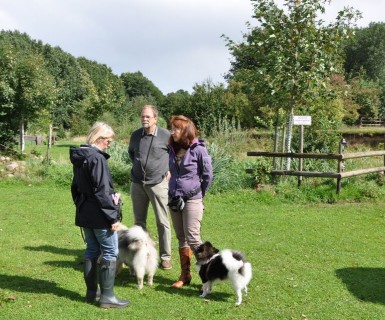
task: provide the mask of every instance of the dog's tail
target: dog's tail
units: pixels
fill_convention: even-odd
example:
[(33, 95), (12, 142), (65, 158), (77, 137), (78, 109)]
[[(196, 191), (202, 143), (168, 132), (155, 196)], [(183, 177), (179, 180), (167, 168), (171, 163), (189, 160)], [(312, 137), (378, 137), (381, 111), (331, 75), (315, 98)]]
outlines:
[(247, 262), (245, 262), (243, 266), (239, 269), (239, 273), (244, 277), (246, 285), (248, 283), (249, 283), (252, 277), (252, 270), (251, 263)]

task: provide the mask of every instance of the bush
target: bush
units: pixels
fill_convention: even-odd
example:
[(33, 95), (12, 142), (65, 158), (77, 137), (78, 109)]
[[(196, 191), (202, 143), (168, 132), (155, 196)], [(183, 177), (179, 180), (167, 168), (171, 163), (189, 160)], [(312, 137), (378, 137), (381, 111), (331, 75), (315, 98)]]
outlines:
[(59, 186), (70, 187), (72, 180), (73, 171), (72, 170), (72, 165), (68, 163), (64, 164), (57, 164), (53, 161), (47, 162), (43, 162), (34, 160), (28, 162), (28, 170), (27, 175), (24, 179), (32, 183), (37, 183), (47, 181), (54, 184)]

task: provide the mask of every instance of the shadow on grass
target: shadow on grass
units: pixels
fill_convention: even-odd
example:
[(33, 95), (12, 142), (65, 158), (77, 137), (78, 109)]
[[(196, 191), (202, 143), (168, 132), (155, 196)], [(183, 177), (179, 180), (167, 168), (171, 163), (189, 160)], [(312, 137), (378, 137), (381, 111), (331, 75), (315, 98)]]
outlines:
[(57, 286), (55, 282), (51, 281), (44, 280), (38, 279), (33, 279), (28, 277), (13, 275), (8, 275), (0, 274), (0, 288), (15, 291), (26, 293), (47, 294), (51, 294), (55, 295), (59, 297), (65, 297), (71, 300), (77, 301), (84, 300), (84, 297), (75, 292), (64, 289)]
[(49, 245), (44, 245), (35, 247), (28, 246), (24, 247), (25, 250), (41, 252), (42, 251), (60, 255), (74, 256), (77, 257), (82, 256), (84, 253), (84, 249), (73, 249), (61, 248)]
[[(199, 290), (200, 290), (202, 286), (200, 283), (199, 285), (193, 284), (183, 286), (183, 288), (179, 289), (172, 288), (171, 286), (177, 279), (170, 280), (169, 278), (165, 278), (161, 276), (155, 276), (154, 281), (157, 280), (155, 290), (164, 292), (170, 294), (184, 296), (188, 296), (197, 297), (201, 294)], [(208, 299), (218, 301), (227, 301), (231, 294), (218, 291), (216, 291), (216, 287), (214, 284), (212, 293), (204, 299)], [(228, 284), (231, 286), (230, 281)], [(235, 291), (234, 296), (235, 298)]]
[[(155, 291), (164, 292), (171, 295), (190, 296), (199, 298), (201, 285), (193, 284), (187, 285), (180, 289), (175, 289), (170, 286), (175, 282), (176, 279), (171, 279), (162, 275), (163, 270), (158, 270), (154, 278), (154, 287)], [(130, 275), (129, 271), (126, 267), (117, 277), (115, 283), (116, 286), (135, 288), (137, 287), (137, 281), (135, 276)], [(215, 284), (212, 293), (205, 298), (208, 299), (218, 301), (227, 301), (231, 294), (218, 291), (214, 290), (216, 289)], [(236, 298), (236, 294), (234, 291), (234, 299)], [(147, 279), (145, 276), (145, 282)], [(230, 286), (232, 284), (228, 283)], [(146, 281), (145, 284), (146, 287)]]
[(336, 274), (346, 286), (349, 291), (357, 298), (361, 300), (366, 302), (377, 303), (385, 304), (385, 268), (344, 268), (342, 269), (337, 269)]
[(26, 250), (40, 252), (46, 252), (59, 255), (71, 256), (75, 257), (75, 262), (69, 261), (56, 261), (58, 260), (50, 261), (45, 261), (44, 264), (56, 267), (73, 268), (74, 270), (83, 271), (83, 265), (84, 249), (73, 249), (61, 248), (53, 246), (48, 245), (39, 246), (35, 247), (27, 246), (23, 248)]

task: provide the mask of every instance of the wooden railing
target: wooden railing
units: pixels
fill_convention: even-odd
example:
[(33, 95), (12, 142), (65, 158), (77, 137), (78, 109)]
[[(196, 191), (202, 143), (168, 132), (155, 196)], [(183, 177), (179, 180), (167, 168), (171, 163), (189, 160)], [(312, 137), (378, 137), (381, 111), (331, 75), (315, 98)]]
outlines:
[[(282, 170), (272, 170), (271, 175), (283, 175), (303, 177), (337, 178), (337, 194), (339, 194), (341, 189), (341, 179), (354, 176), (378, 172), (385, 172), (385, 150), (382, 151), (371, 151), (347, 154), (322, 154), (300, 153), (291, 153), (269, 152), (247, 152), (247, 156), (254, 156), (290, 158), (306, 159), (304, 158), (319, 159), (337, 160), (337, 172), (316, 172), (304, 171)], [(362, 169), (344, 172), (344, 160), (367, 157), (374, 157), (377, 156), (384, 156), (384, 166)], [(301, 180), (298, 180), (300, 186)]]

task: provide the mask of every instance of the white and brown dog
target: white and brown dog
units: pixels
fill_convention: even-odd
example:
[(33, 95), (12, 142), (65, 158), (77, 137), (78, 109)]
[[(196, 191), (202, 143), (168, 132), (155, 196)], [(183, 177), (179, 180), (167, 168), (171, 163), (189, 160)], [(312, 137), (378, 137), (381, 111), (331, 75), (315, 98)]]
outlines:
[(123, 225), (118, 231), (118, 239), (119, 253), (117, 261), (117, 274), (121, 271), (123, 264), (128, 266), (131, 274), (136, 276), (138, 288), (141, 289), (143, 288), (145, 274), (147, 274), (147, 284), (152, 287), (153, 283), (153, 279), (158, 266), (158, 256), (155, 244), (148, 232), (138, 225), (133, 226), (128, 228)]
[(206, 241), (196, 249), (195, 254), (197, 261), (197, 268), (203, 284), (201, 297), (205, 297), (212, 292), (213, 282), (229, 279), (237, 295), (236, 305), (240, 305), (242, 302), (242, 289), (247, 296), (247, 287), (252, 277), (252, 269), (251, 264), (247, 262), (243, 254), (237, 251), (226, 249), (220, 251), (213, 246), (210, 242)]

